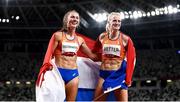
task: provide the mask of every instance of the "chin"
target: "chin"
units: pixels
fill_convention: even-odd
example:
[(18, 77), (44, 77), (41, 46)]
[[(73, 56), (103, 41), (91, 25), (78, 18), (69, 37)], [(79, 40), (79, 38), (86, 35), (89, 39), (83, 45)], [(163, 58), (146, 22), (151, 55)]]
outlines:
[(69, 27), (74, 28), (78, 27), (76, 26), (78, 25), (72, 25)]
[(120, 29), (120, 27), (113, 27), (114, 31), (116, 29)]
[(112, 29), (115, 30), (119, 30), (119, 28), (114, 28), (116, 29)]

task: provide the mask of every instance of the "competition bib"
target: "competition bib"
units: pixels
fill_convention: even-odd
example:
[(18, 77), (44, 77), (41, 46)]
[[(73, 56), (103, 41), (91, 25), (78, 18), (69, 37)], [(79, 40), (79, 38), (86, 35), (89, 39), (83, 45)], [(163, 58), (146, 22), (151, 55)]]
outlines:
[(120, 47), (121, 49), (120, 45), (116, 45), (104, 44), (103, 47), (103, 55), (111, 55), (118, 56), (119, 58), (120, 54)]
[(78, 49), (78, 44), (76, 43), (63, 42), (62, 45), (62, 53), (70, 53), (68, 52), (72, 53), (76, 53)]

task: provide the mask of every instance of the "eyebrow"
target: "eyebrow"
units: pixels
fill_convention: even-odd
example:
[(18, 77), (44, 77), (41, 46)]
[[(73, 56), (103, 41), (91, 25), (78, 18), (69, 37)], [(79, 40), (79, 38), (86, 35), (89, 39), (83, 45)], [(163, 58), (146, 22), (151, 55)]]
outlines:
[(79, 16), (72, 15), (69, 17), (78, 17), (79, 19)]
[(118, 20), (115, 19), (115, 20), (112, 21), (122, 21), (120, 19)]

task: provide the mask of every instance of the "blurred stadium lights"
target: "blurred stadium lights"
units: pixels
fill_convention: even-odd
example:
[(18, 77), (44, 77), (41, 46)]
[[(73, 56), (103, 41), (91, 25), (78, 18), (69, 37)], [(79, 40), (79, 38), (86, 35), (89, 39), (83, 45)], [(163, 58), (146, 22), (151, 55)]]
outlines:
[[(0, 23), (10, 23), (10, 19), (6, 18), (0, 18)], [(20, 18), (20, 16), (11, 16), (11, 19), (14, 19), (15, 17), (15, 20), (19, 20)]]
[(6, 22), (9, 23), (9, 19), (6, 19)]
[(150, 12), (147, 12), (147, 17), (150, 17), (151, 13), (150, 15)]
[(2, 19), (2, 22), (5, 23), (6, 21), (6, 19)]
[(177, 53), (180, 54), (180, 50), (178, 50)]
[(4, 23), (9, 23), (9, 19), (1, 18), (0, 19), (0, 24), (1, 22)]
[(18, 85), (22, 83), (20, 81), (16, 81), (16, 85)]
[(30, 85), (32, 83), (30, 81), (26, 81), (26, 85)]
[(20, 18), (20, 16), (11, 16), (12, 20), (13, 19), (19, 20)]
[[(19, 85), (23, 85), (20, 83), (24, 83), (21, 81), (15, 81), (15, 83), (14, 83), (10, 81), (6, 81), (5, 84), (8, 85), (14, 84)], [(27, 85), (31, 85), (31, 81), (26, 81), (25, 84)]]
[(92, 15), (92, 18), (98, 22), (102, 22), (106, 20), (108, 15), (107, 13), (94, 13), (96, 14)]
[(10, 81), (6, 81), (6, 85), (10, 85), (12, 83)]
[(18, 20), (21, 18), (18, 16), (17, 15), (15, 19)]
[[(144, 17), (148, 17), (162, 15), (172, 14), (176, 14), (176, 13), (180, 12), (179, 4), (177, 4), (176, 7), (171, 6), (173, 5), (166, 6), (162, 8), (156, 8), (155, 10), (147, 12), (141, 11), (128, 11), (120, 12), (122, 19), (135, 19)], [(92, 15), (92, 17), (95, 21), (100, 22), (106, 21), (107, 19), (108, 13), (94, 13), (96, 14)]]
[[(144, 17), (148, 17), (162, 15), (175, 14), (179, 12), (180, 12), (180, 8), (178, 3), (176, 6), (173, 6), (171, 5), (160, 8), (156, 8), (155, 10), (151, 11), (145, 12), (141, 10), (140, 12), (140, 10), (136, 11), (125, 11), (121, 12), (123, 11), (120, 12), (122, 19), (136, 19)], [(89, 12), (87, 12), (89, 16), (90, 15), (96, 22), (100, 23), (106, 21), (108, 16), (108, 12), (104, 11), (102, 12), (104, 13), (97, 13), (93, 14)], [(0, 18), (0, 24), (1, 22), (4, 23), (8, 23), (11, 21), (8, 19), (4, 18)], [(19, 20), (20, 18), (20, 16), (16, 16), (15, 15), (11, 16), (11, 19), (15, 20)], [(84, 23), (84, 26), (88, 26), (88, 25), (84, 19), (83, 25)]]
[(14, 16), (11, 16), (12, 19), (14, 19)]
[(168, 78), (167, 83), (171, 83), (172, 81), (173, 80), (169, 79)]
[(151, 80), (146, 80), (146, 83), (151, 83)]

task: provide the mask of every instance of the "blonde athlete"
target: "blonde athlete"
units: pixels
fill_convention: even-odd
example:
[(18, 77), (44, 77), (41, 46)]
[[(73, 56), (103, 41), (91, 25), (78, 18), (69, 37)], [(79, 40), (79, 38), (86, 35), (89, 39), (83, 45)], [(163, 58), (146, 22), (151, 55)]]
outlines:
[[(49, 44), (48, 49), (46, 53), (43, 65), (40, 71), (39, 76), (40, 77), (42, 73), (45, 73), (45, 71), (50, 69), (52, 68), (52, 64), (49, 61), (53, 58), (51, 57), (55, 57), (55, 63), (58, 68), (59, 72), (61, 75), (65, 83), (66, 101), (75, 101), (78, 89), (78, 82), (79, 82), (77, 66), (76, 62), (77, 58), (77, 52), (79, 49), (91, 58), (94, 59), (95, 57), (95, 56), (90, 50), (87, 46), (82, 37), (76, 35), (76, 29), (78, 26), (80, 22), (80, 17), (78, 13), (74, 10), (73, 10), (66, 13), (63, 19), (63, 28), (59, 31), (55, 32), (52, 37)], [(37, 85), (41, 85), (43, 83), (39, 83), (38, 79), (37, 81)]]
[[(113, 91), (114, 91), (117, 101), (128, 101), (128, 86), (131, 86), (131, 79), (134, 68), (135, 56), (135, 50), (133, 46), (133, 44), (129, 36), (126, 35), (119, 31), (119, 30), (121, 26), (121, 18), (120, 13), (114, 12), (112, 12), (108, 17), (107, 23), (106, 26), (106, 31), (102, 33), (101, 33), (96, 42), (95, 47), (92, 52), (100, 53), (101, 60), (102, 64), (101, 63), (99, 78), (95, 94), (94, 100), (97, 101), (102, 101), (106, 100), (107, 94), (106, 93)], [(127, 60), (126, 62), (125, 58), (126, 56)]]

